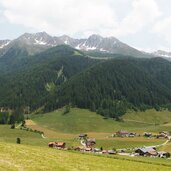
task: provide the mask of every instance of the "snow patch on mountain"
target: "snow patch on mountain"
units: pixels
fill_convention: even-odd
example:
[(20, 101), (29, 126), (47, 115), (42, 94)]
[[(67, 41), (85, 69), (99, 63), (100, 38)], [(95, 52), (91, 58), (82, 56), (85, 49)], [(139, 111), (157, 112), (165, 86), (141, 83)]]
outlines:
[(33, 44), (46, 45), (47, 45), (47, 42), (46, 42), (39, 40), (35, 39), (35, 43)]
[(5, 42), (0, 45), (0, 49), (1, 49), (7, 46), (11, 41), (6, 41), (8, 42)]
[(171, 52), (167, 52), (162, 50), (158, 50), (158, 51), (152, 53), (153, 55), (167, 58), (171, 58)]

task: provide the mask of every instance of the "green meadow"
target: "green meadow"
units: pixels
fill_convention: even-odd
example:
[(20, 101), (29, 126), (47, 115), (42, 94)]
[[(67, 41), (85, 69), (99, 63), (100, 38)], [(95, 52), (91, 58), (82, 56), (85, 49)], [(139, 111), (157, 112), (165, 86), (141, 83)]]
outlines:
[[(78, 136), (81, 133), (87, 133), (90, 138), (96, 138), (96, 147), (106, 149), (114, 149), (127, 148), (156, 145), (164, 143), (167, 139), (156, 139), (155, 137), (150, 139), (142, 137), (128, 138), (112, 137), (111, 135), (118, 130), (122, 129), (139, 133), (141, 134), (145, 131), (151, 131), (156, 134), (160, 130), (171, 131), (170, 117), (171, 113), (167, 111), (162, 111), (158, 112), (151, 110), (146, 111), (144, 116), (142, 112), (133, 113), (129, 112), (124, 116), (122, 122), (118, 122), (112, 119), (107, 119), (95, 113), (85, 109), (72, 108), (70, 112), (66, 114), (63, 114), (63, 109), (58, 110), (50, 113), (42, 114), (34, 114), (30, 115), (30, 120), (26, 121), (27, 126), (33, 130), (44, 131), (44, 138), (41, 134), (29, 131), (23, 130), (18, 127), (15, 129), (10, 129), (10, 125), (0, 125), (0, 170), (13, 170), (11, 171), (20, 170), (55, 170), (59, 171), (76, 170), (95, 170), (100, 171), (106, 170), (113, 171), (117, 170), (130, 171), (134, 170), (145, 171), (150, 169), (153, 171), (164, 171), (171, 170), (170, 160), (157, 158), (133, 157), (114, 155), (105, 155), (83, 154), (78, 152), (57, 150), (48, 148), (47, 144), (51, 141), (65, 141), (68, 147), (77, 146), (81, 145)], [(171, 152), (171, 143), (169, 142), (166, 146), (160, 147), (160, 150)], [(21, 144), (16, 144), (16, 139), (18, 136), (21, 140)], [(156, 125), (156, 120), (160, 122)]]

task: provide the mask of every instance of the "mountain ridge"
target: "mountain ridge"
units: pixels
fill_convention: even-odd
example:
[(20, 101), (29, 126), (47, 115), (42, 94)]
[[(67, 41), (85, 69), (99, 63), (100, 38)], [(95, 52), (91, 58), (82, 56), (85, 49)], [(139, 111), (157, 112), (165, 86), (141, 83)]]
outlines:
[(0, 52), (3, 50), (4, 52), (3, 54), (7, 51), (12, 47), (17, 45), (18, 46), (22, 48), (24, 47), (27, 51), (29, 55), (33, 55), (41, 52), (48, 49), (49, 48), (63, 44), (69, 45), (70, 46), (76, 49), (84, 51), (95, 51), (103, 53), (110, 53), (117, 54), (128, 55), (136, 57), (147, 57), (148, 55), (143, 53), (140, 51), (122, 42), (116, 38), (114, 37), (103, 37), (99, 35), (95, 34), (94, 34), (90, 36), (86, 39), (76, 39), (66, 35), (61, 36), (57, 37), (55, 36), (51, 36), (45, 32), (40, 32), (36, 33), (32, 33), (34, 34), (29, 33), (25, 33), (17, 38), (8, 42), (6, 45), (1, 43), (4, 41), (0, 41), (0, 47), (1, 47)]

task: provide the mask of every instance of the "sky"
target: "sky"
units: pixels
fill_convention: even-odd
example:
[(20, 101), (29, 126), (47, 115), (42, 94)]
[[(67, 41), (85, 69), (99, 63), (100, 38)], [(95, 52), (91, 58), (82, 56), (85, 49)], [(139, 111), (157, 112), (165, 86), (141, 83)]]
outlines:
[(138, 49), (148, 51), (162, 50), (171, 51), (171, 0), (0, 0), (0, 40), (5, 39), (14, 39), (26, 32), (32, 33), (44, 31), (54, 36), (68, 35), (75, 38), (86, 38), (92, 34), (99, 34), (105, 37), (113, 36), (126, 43)]

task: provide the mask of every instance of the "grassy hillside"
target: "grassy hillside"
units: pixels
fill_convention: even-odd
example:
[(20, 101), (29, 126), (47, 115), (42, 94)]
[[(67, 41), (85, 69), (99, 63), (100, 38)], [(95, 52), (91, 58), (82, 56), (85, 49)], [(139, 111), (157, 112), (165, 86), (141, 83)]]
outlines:
[(153, 109), (151, 109), (144, 112), (142, 112), (138, 111), (140, 112), (131, 111), (127, 112), (123, 117), (125, 121), (137, 121), (152, 124), (165, 124), (171, 122), (171, 112), (166, 110), (160, 111), (159, 112)]
[(125, 160), (117, 158), (114, 159), (110, 158), (95, 156), (69, 152), (52, 149), (37, 147), (21, 145), (17, 145), (5, 143), (0, 142), (0, 170), (9, 170), (13, 171), (22, 170), (34, 171), (38, 170), (61, 171), (74, 170), (72, 171), (78, 170), (82, 170), (86, 171), (87, 170), (91, 171), (92, 170), (101, 171), (105, 170), (106, 171), (119, 171), (117, 170), (123, 171), (127, 170), (128, 171), (136, 170), (143, 171), (149, 170), (158, 171), (169, 171), (171, 168), (168, 164), (162, 165), (145, 163), (145, 161), (137, 163), (137, 161)]
[(130, 111), (123, 117), (124, 121), (125, 122), (119, 122), (115, 121), (112, 119), (107, 119), (102, 117), (102, 116), (90, 111), (86, 109), (72, 108), (70, 112), (66, 114), (63, 114), (63, 109), (62, 109), (52, 112), (44, 114), (33, 114), (31, 117), (35, 122), (44, 127), (53, 130), (64, 133), (70, 133), (91, 132), (99, 132), (103, 133), (105, 132), (109, 132), (113, 133), (119, 129), (124, 129), (141, 132), (151, 130), (155, 132), (156, 132), (161, 129), (165, 129), (169, 131), (170, 129), (169, 123), (171, 122), (171, 112), (167, 111), (160, 111), (158, 112), (154, 110), (148, 110), (145, 112), (130, 112)]
[[(48, 138), (59, 138), (66, 142), (70, 145), (77, 146), (80, 144), (78, 138), (79, 133), (88, 133), (89, 137), (96, 138), (97, 140), (97, 147), (103, 147), (107, 149), (118, 148), (134, 147), (138, 147), (146, 145), (149, 146), (153, 145), (162, 144), (166, 139), (155, 139), (157, 138), (148, 139), (143, 137), (129, 138), (112, 138), (111, 135), (118, 130), (123, 129), (128, 130), (142, 134), (146, 131), (153, 131), (156, 135), (158, 131), (164, 130), (169, 131), (171, 127), (167, 124), (155, 125), (155, 122), (151, 123), (152, 122), (143, 122), (143, 116), (142, 120), (137, 120), (131, 121), (131, 113), (125, 114), (128, 119), (130, 114), (130, 119), (123, 122), (117, 122), (112, 119), (105, 119), (100, 115), (85, 109), (72, 108), (69, 114), (63, 115), (63, 109), (49, 113), (43, 114), (33, 114), (31, 118), (33, 119), (34, 123), (28, 123), (29, 127), (43, 131)], [(169, 118), (169, 112), (154, 112), (154, 110), (147, 111), (149, 118), (147, 121), (151, 121), (149, 119), (155, 117), (155, 114), (164, 121), (165, 120)], [(166, 113), (165, 118), (161, 113)], [(142, 114), (139, 111), (138, 115)]]
[(16, 143), (16, 139), (18, 136), (21, 140), (21, 143), (27, 145), (33, 145), (37, 146), (38, 145), (45, 146), (47, 145), (47, 141), (46, 141), (42, 138), (40, 134), (27, 131), (18, 129), (10, 129), (10, 126), (8, 125), (0, 125), (0, 142), (9, 143)]
[(70, 112), (66, 114), (63, 114), (63, 109), (62, 109), (52, 112), (44, 114), (33, 114), (31, 117), (35, 122), (44, 127), (61, 132), (66, 133), (71, 133), (92, 132), (109, 132), (113, 133), (119, 129), (128, 129), (130, 130), (137, 129), (135, 130), (142, 129), (147, 126), (149, 126), (149, 124), (138, 123), (128, 122), (117, 122), (112, 119), (106, 119), (99, 115), (94, 112), (90, 112), (89, 110), (76, 108), (72, 108)]

